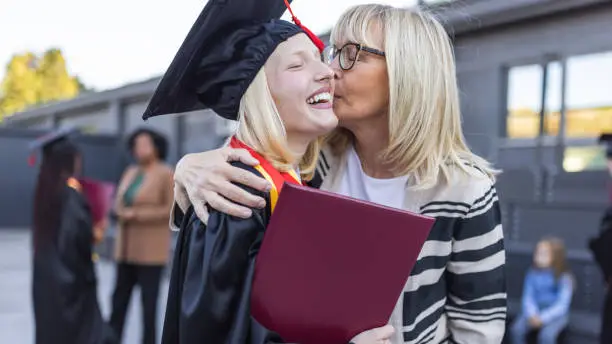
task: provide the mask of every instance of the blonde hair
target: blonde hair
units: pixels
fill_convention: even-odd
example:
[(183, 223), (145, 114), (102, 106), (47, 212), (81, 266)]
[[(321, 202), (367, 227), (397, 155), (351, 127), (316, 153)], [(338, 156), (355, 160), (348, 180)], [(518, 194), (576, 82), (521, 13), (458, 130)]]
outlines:
[[(389, 84), (389, 137), (388, 148), (381, 154), (386, 163), (394, 167), (393, 172), (398, 175), (410, 175), (414, 177), (414, 186), (418, 188), (428, 188), (436, 185), (441, 175), (448, 181), (452, 178), (454, 165), (469, 175), (480, 176), (485, 175), (493, 180), (497, 171), (492, 169), (487, 161), (471, 152), (462, 133), (460, 107), (453, 50), (450, 39), (443, 26), (430, 14), (418, 9), (395, 8), (385, 5), (370, 4), (354, 6), (345, 12), (332, 30), (331, 41), (360, 43), (371, 46), (381, 43), (385, 52)], [(345, 129), (336, 129), (327, 140), (336, 153), (344, 152), (354, 137)], [(381, 30), (384, 42), (373, 42), (377, 27)]]
[[(278, 170), (284, 172), (292, 170), (297, 160), (288, 147), (285, 128), (272, 96), (263, 67), (259, 71), (242, 97), (239, 108), (239, 120), (236, 137), (252, 148), (260, 154)], [(310, 143), (298, 164), (302, 180), (310, 180), (314, 173), (320, 149), (321, 138)]]

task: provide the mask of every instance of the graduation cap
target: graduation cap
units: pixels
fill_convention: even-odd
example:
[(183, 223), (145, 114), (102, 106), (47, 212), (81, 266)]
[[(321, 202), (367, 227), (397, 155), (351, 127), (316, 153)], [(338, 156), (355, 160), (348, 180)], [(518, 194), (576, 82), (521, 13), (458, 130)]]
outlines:
[(28, 159), (28, 164), (33, 167), (36, 163), (36, 155), (39, 150), (44, 152), (54, 147), (59, 144), (69, 141), (72, 136), (78, 132), (78, 129), (74, 127), (66, 127), (51, 132), (40, 137), (29, 143), (28, 150), (30, 151), (30, 155)]
[[(143, 115), (144, 120), (156, 116), (194, 111), (209, 108), (224, 118), (236, 120), (241, 98), (255, 76), (278, 45), (297, 33), (306, 33), (321, 52), (325, 44), (315, 35), (301, 24), (292, 12), (289, 0), (209, 0), (197, 19), (160, 82)], [(295, 24), (279, 19), (288, 8)]]
[(610, 159), (612, 159), (612, 133), (605, 133), (600, 136), (598, 141), (600, 144), (604, 144), (606, 147), (606, 157)]

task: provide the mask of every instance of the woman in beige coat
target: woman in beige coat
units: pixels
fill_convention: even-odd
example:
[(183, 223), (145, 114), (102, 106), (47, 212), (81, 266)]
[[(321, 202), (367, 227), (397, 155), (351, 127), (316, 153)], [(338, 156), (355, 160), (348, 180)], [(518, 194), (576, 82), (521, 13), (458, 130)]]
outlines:
[(116, 283), (112, 298), (112, 311), (110, 323), (119, 339), (121, 338), (128, 306), (134, 286), (140, 285), (143, 309), (143, 344), (156, 344), (156, 315), (160, 281), (163, 269), (167, 262), (170, 242), (169, 215), (173, 200), (173, 173), (171, 168), (164, 163), (167, 152), (167, 141), (163, 136), (149, 129), (139, 129), (131, 135), (128, 141), (129, 148), (137, 164), (128, 167), (122, 177), (118, 188), (115, 209), (120, 222), (116, 239), (115, 256), (117, 263)]

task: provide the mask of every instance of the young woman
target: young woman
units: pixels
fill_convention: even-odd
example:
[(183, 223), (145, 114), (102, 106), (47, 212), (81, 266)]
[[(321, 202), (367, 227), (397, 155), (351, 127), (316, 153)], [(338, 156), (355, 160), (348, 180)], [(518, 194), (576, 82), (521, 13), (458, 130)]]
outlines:
[(143, 128), (133, 132), (128, 139), (128, 148), (136, 163), (128, 167), (121, 178), (116, 196), (115, 209), (119, 222), (115, 252), (115, 259), (117, 263), (115, 287), (112, 298), (112, 309), (110, 323), (119, 339), (122, 335), (126, 316), (133, 289), (136, 285), (140, 286), (143, 313), (142, 344), (156, 344), (156, 327), (159, 290), (163, 269), (167, 263), (170, 247), (170, 232), (168, 226), (169, 214), (172, 206), (173, 174), (172, 169), (164, 163), (168, 148), (167, 140), (160, 134), (152, 130)]
[(561, 331), (567, 326), (569, 318), (569, 310), (573, 293), (573, 281), (565, 257), (565, 247), (559, 239), (551, 238), (539, 241), (534, 253), (533, 266), (527, 273), (524, 283), (522, 302), (522, 311), (512, 327), (512, 343), (520, 344), (525, 342), (525, 336), (531, 331), (538, 330), (538, 344), (557, 344), (557, 338)]
[(63, 130), (42, 138), (34, 144), (36, 149), (42, 148), (42, 161), (37, 181), (34, 199), (33, 234), (33, 300), (36, 329), (35, 334), (35, 344), (96, 344), (109, 343), (111, 339), (110, 334), (101, 316), (97, 298), (97, 284), (93, 258), (94, 231), (102, 232), (105, 224), (101, 223), (94, 229), (91, 212), (86, 200), (81, 193), (81, 187), (75, 176), (80, 173), (81, 157), (77, 148), (68, 138), (70, 131)]
[[(283, 182), (300, 184), (313, 176), (319, 151), (318, 137), (332, 130), (338, 123), (332, 109), (334, 88), (332, 71), (321, 59), (318, 40), (302, 27), (278, 19), (241, 21), (231, 17), (239, 14), (226, 9), (220, 14), (225, 22), (221, 25), (219, 16), (214, 15), (217, 3), (209, 2), (191, 32), (201, 32), (205, 37), (189, 35), (177, 56), (185, 58), (189, 46), (209, 43), (187, 59), (197, 65), (192, 78), (177, 84), (190, 85), (202, 103), (226, 118), (238, 120), (238, 129), (230, 144), (247, 150), (258, 162), (254, 167), (238, 163), (233, 165), (248, 172), (274, 181), (274, 195), (270, 196), (249, 188), (244, 190), (267, 199), (269, 206), (255, 211), (254, 216), (244, 219), (211, 209), (207, 217), (199, 217), (190, 209), (185, 213), (175, 254), (162, 341), (167, 344), (223, 343), (244, 344), (283, 343), (283, 339), (270, 330), (264, 328), (250, 315), (250, 293), (255, 260), (274, 206), (274, 198), (281, 190)], [(360, 333), (351, 341), (355, 344), (385, 343), (392, 330), (389, 326)], [(164, 92), (156, 92), (148, 109), (160, 109), (163, 103), (175, 101)], [(187, 75), (174, 69), (189, 70), (189, 65), (174, 61), (165, 78), (168, 83), (176, 75)], [(166, 88), (166, 83), (162, 80), (158, 90)], [(150, 110), (144, 116), (161, 112)], [(240, 1), (248, 7), (251, 2)]]
[[(317, 172), (310, 185), (365, 200), (435, 216), (437, 220), (390, 319), (397, 331), (392, 343), (441, 343), (452, 342), (478, 344), (501, 343), (504, 333), (506, 312), (505, 257), (499, 205), (494, 183), (494, 171), (485, 160), (472, 153), (466, 145), (461, 129), (459, 94), (451, 42), (442, 25), (431, 15), (417, 10), (378, 5), (360, 5), (350, 9), (342, 15), (332, 32), (329, 58), (336, 83), (333, 105), (340, 127), (329, 137), (319, 160)], [(225, 161), (238, 159), (247, 164), (255, 163), (244, 152), (230, 147), (215, 151), (188, 155), (178, 163), (175, 179), (175, 211), (179, 213), (191, 205), (200, 216), (206, 216), (206, 203), (211, 207), (236, 216), (249, 217), (253, 210), (231, 203), (234, 201), (252, 207), (261, 207), (265, 200), (243, 190), (231, 182), (237, 182), (262, 191), (267, 189), (268, 183), (231, 166)]]

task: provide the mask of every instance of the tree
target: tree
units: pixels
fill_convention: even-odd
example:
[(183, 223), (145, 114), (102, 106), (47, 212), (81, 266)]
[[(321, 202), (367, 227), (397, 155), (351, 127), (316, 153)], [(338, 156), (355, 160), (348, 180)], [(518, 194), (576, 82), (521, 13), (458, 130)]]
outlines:
[(64, 57), (59, 49), (50, 49), (39, 57), (30, 52), (14, 56), (7, 65), (5, 75), (0, 87), (0, 120), (4, 117), (23, 110), (29, 107), (51, 102), (73, 98), (86, 88), (78, 78), (69, 75)]

